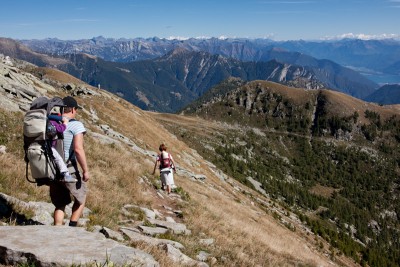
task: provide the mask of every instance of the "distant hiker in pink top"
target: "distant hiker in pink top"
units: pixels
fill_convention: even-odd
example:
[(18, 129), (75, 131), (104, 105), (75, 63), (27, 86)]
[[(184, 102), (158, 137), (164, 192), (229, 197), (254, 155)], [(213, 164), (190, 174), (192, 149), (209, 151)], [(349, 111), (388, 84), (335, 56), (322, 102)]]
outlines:
[(159, 148), (160, 154), (158, 154), (155, 163), (153, 174), (154, 176), (157, 166), (158, 162), (160, 165), (159, 170), (160, 168), (160, 175), (162, 186), (163, 190), (165, 185), (167, 189), (167, 193), (170, 194), (172, 190), (172, 186), (174, 185), (173, 171), (176, 172), (175, 165), (175, 164), (173, 160), (172, 155), (167, 152), (167, 148), (165, 144), (161, 144)]

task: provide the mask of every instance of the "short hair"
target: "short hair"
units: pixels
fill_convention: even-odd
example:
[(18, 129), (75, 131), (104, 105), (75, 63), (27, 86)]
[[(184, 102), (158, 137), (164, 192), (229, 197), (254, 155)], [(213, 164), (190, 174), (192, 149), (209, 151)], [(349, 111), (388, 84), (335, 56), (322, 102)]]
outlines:
[(68, 113), (73, 112), (71, 111), (75, 108), (73, 107), (64, 107), (63, 109), (63, 113)]
[(167, 149), (166, 145), (165, 144), (161, 144), (159, 148), (159, 151), (166, 151)]

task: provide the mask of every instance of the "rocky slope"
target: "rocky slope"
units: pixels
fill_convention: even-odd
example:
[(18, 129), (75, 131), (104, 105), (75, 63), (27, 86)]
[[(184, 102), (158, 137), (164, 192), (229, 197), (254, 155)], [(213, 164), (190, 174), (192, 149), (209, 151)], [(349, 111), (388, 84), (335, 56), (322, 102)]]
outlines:
[[(91, 212), (87, 220), (79, 221), (90, 230), (99, 229), (126, 246), (141, 250), (149, 254), (162, 266), (184, 266), (196, 264), (206, 264), (216, 266), (235, 266), (273, 265), (297, 266), (301, 264), (315, 266), (357, 265), (351, 259), (331, 252), (327, 243), (321, 238), (311, 233), (309, 227), (302, 223), (297, 215), (280, 206), (275, 199), (247, 187), (233, 179), (181, 141), (156, 120), (157, 114), (146, 112), (107, 92), (93, 88), (61, 72), (37, 67), (5, 57), (0, 58), (0, 112), (2, 127), (0, 135), (0, 192), (24, 202), (49, 202), (47, 188), (35, 186), (26, 182), (21, 137), (22, 128), (21, 121), (23, 111), (27, 109), (31, 100), (38, 95), (58, 96), (75, 95), (83, 109), (78, 119), (84, 122), (88, 130), (85, 145), (92, 177), (87, 205)], [(174, 194), (168, 196), (160, 189), (158, 177), (150, 175), (157, 146), (162, 142), (166, 142), (177, 163), (178, 171), (175, 178), (176, 189)], [(14, 227), (6, 226), (1, 232), (2, 240), (14, 236), (13, 231), (19, 231), (19, 222), (25, 222), (29, 219), (34, 220), (34, 210), (20, 208), (10, 205), (17, 210), (2, 215), (1, 221), (6, 225), (17, 225)], [(31, 263), (27, 257), (20, 257), (22, 248), (7, 247), (11, 242), (0, 246), (2, 264)], [(191, 233), (182, 235), (167, 227), (172, 223), (170, 217), (176, 222), (184, 225)], [(71, 232), (71, 229), (43, 228), (48, 226), (36, 226), (40, 235), (47, 233), (53, 236), (58, 231)], [(180, 117), (173, 117), (191, 125), (209, 125), (205, 120)], [(158, 245), (161, 238), (173, 244), (180, 243), (185, 247), (176, 247), (169, 245)], [(50, 248), (43, 265), (54, 264)], [(20, 236), (18, 243), (31, 242), (33, 236)], [(30, 259), (43, 257), (31, 249), (25, 255), (34, 255)], [(218, 133), (225, 126), (216, 124), (214, 134)], [(59, 257), (70, 250), (60, 250), (55, 256)], [(155, 232), (156, 239), (149, 238), (150, 231)], [(80, 255), (87, 261), (92, 255)], [(83, 231), (71, 233), (71, 238)], [(156, 219), (148, 216), (152, 211)], [(106, 228), (119, 233), (103, 230)], [(10, 253), (14, 248), (15, 254)], [(124, 237), (120, 239), (121, 232)]]

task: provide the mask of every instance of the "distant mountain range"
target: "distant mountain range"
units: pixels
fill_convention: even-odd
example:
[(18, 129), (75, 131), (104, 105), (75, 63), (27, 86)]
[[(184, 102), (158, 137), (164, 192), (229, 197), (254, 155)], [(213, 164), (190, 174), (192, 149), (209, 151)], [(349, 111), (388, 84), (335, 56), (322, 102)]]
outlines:
[(357, 70), (374, 80), (373, 76), (386, 75), (396, 76), (395, 81), (388, 80), (383, 82), (386, 83), (395, 82), (400, 83), (400, 41), (388, 39), (384, 40), (369, 40), (347, 39), (325, 42), (290, 41), (281, 43), (278, 45), (291, 51), (296, 51), (310, 55), (317, 58), (323, 58), (332, 60), (340, 64)]
[[(268, 61), (274, 59), (287, 63), (294, 64), (292, 56), (289, 52), (295, 52), (305, 54), (318, 59), (328, 59), (347, 67), (357, 70), (376, 82), (389, 83), (400, 83), (400, 41), (388, 39), (384, 40), (368, 40), (346, 39), (331, 41), (306, 41), (302, 40), (292, 41), (275, 41), (267, 39), (254, 39), (236, 38), (222, 39), (214, 38), (204, 39), (170, 40), (155, 38), (114, 39), (101, 37), (91, 39), (77, 40), (61, 40), (55, 39), (33, 40), (20, 40), (24, 44), (37, 52), (56, 54), (87, 53), (98, 56), (108, 61), (127, 62), (159, 57), (176, 48), (181, 47), (191, 51), (203, 51), (237, 59), (243, 61)], [(296, 64), (303, 65), (306, 61), (296, 62)]]
[[(230, 77), (237, 77), (244, 81), (259, 80), (268, 80), (291, 86), (311, 89), (330, 88), (364, 100), (380, 86), (353, 70), (326, 59), (320, 60), (300, 52), (293, 52), (274, 46), (278, 43), (267, 40), (227, 39), (191, 39), (184, 41), (157, 39), (122, 39), (116, 40), (99, 37), (88, 40), (64, 41), (58, 39), (30, 40), (20, 41), (36, 51), (35, 52), (13, 40), (0, 38), (0, 52), (18, 58), (28, 61), (40, 66), (51, 66), (62, 70), (92, 85), (101, 87), (122, 97), (143, 109), (167, 112), (176, 112), (203, 94), (214, 86)], [(393, 100), (400, 104), (400, 100)]]
[[(214, 86), (230, 77), (236, 77), (245, 81), (258, 80), (269, 80), (292, 86), (311, 89), (328, 88), (344, 92), (355, 97), (362, 98), (373, 92), (378, 86), (356, 72), (341, 66), (329, 60), (317, 60), (311, 57), (297, 53), (282, 52), (276, 49), (269, 51), (270, 58), (282, 57), (280, 61), (275, 60), (255, 62), (251, 61), (245, 62), (201, 51), (190, 51), (179, 47), (160, 57), (148, 60), (135, 61), (127, 63), (106, 61), (98, 57), (81, 53), (56, 56), (59, 62), (54, 65), (55, 59), (48, 63), (48, 56), (40, 57), (34, 52), (26, 52), (22, 59), (44, 66), (50, 65), (62, 70), (94, 86), (99, 85), (104, 88), (123, 97), (141, 108), (166, 112), (175, 112), (200, 96)], [(8, 52), (19, 50), (27, 51), (28, 49), (19, 48), (17, 43)]]
[(371, 102), (375, 102), (381, 104), (396, 104), (400, 103), (398, 102), (400, 98), (400, 84), (393, 84), (391, 85), (385, 85), (381, 87), (366, 98), (365, 100)]
[(178, 48), (163, 56), (152, 60), (137, 61), (129, 63), (119, 63), (106, 61), (83, 54), (63, 56), (68, 60), (67, 64), (57, 65), (58, 68), (93, 85), (99, 84), (103, 88), (115, 93), (145, 110), (155, 110), (165, 112), (174, 112), (196, 99), (214, 86), (232, 76), (247, 80), (270, 80), (299, 87), (324, 88), (324, 84), (318, 80), (317, 74), (312, 69), (299, 66), (283, 64), (276, 61), (262, 62), (243, 62), (204, 52), (192, 52)]

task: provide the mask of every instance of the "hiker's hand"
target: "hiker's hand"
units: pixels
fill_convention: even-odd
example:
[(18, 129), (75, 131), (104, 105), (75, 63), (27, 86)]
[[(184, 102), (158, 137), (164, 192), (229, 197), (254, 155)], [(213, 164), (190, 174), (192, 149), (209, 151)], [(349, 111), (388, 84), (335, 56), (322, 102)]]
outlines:
[(66, 117), (62, 117), (62, 122), (63, 124), (67, 124), (69, 121), (70, 120)]
[(83, 171), (83, 175), (82, 179), (85, 183), (86, 182), (90, 179), (90, 175), (88, 171), (84, 172)]

